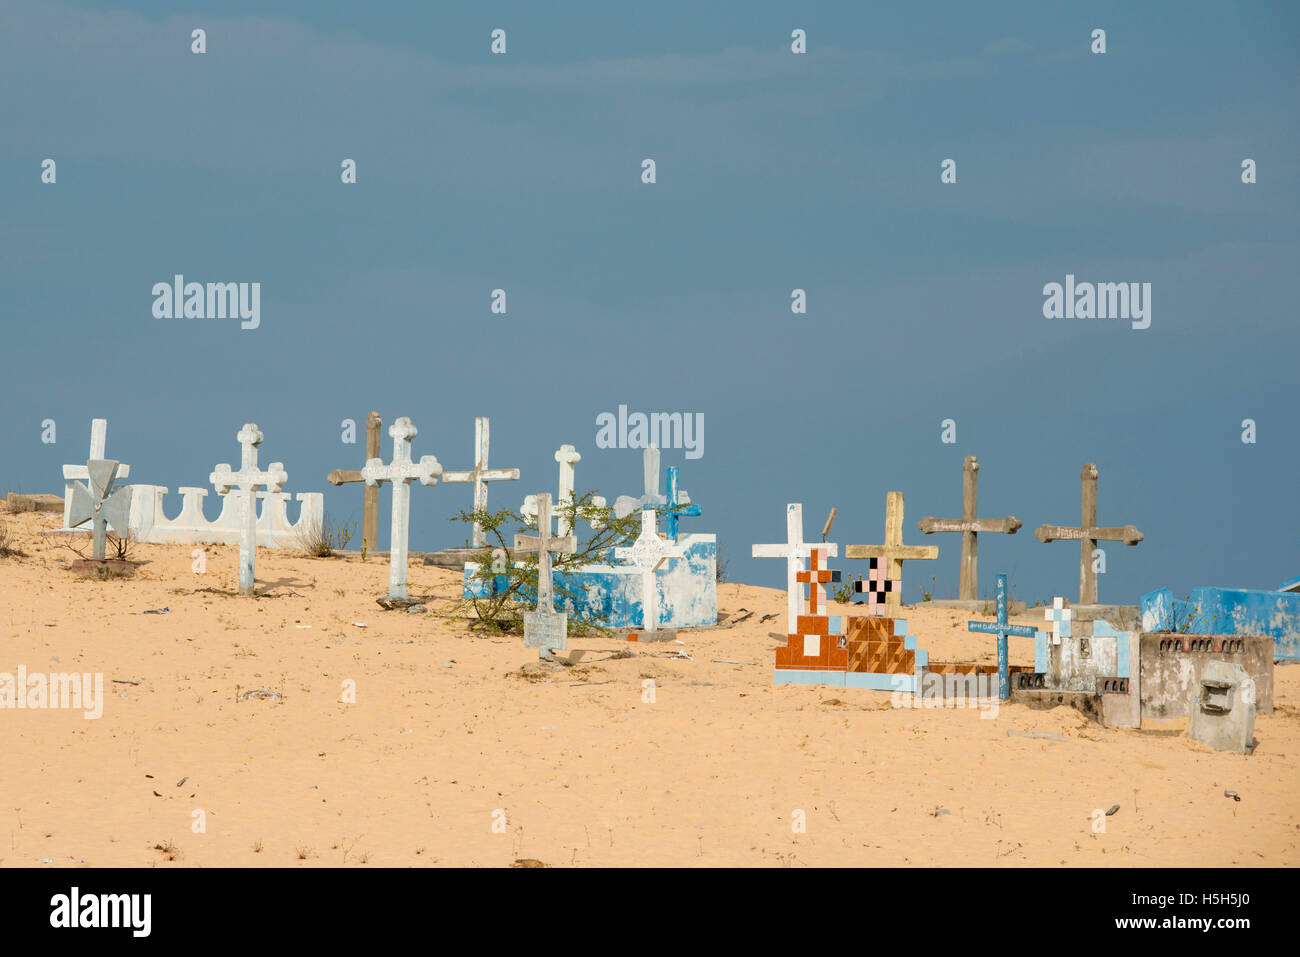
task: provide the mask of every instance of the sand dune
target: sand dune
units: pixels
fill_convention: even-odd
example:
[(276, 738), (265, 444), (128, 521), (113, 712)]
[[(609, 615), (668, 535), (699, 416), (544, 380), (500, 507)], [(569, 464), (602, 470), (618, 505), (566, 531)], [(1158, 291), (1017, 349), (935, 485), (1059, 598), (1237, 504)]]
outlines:
[[(1258, 747), (1252, 757), (1210, 751), (1181, 736), (1182, 721), (1131, 731), (1099, 727), (1068, 708), (1043, 713), (1012, 704), (985, 718), (975, 709), (894, 709), (888, 693), (772, 685), (773, 632), (784, 628), (784, 594), (775, 589), (729, 584), (719, 587), (719, 608), (759, 612), (743, 625), (682, 634), (682, 645), (637, 645), (605, 638), (570, 639), (571, 667), (539, 672), (519, 637), (473, 637), (452, 611), (459, 577), (444, 569), (411, 565), (411, 593), (436, 595), (426, 616), (382, 611), (373, 600), (387, 591), (387, 562), (258, 551), (259, 599), (234, 597), (236, 547), (209, 547), (206, 574), (193, 573), (189, 546), (135, 546), (140, 567), (132, 580), (92, 581), (71, 574), (72, 552), (38, 535), (58, 514), (0, 515), (25, 555), (0, 559), (0, 672), (103, 672), (106, 701), (97, 721), (70, 710), (5, 710), (0, 802), (0, 866), (505, 866), (526, 857), (554, 866), (818, 866), (855, 865), (1288, 866), (1300, 861), (1296, 758), (1300, 750), (1300, 668), (1278, 667), (1275, 713), (1257, 718)], [(966, 614), (919, 606), (905, 612), (933, 659), (994, 661), (992, 640), (965, 632)], [(1032, 645), (1012, 639), (1012, 662), (1032, 663)], [(1090, 814), (1116, 805), (1103, 833), (1093, 833)], [(340, 701), (345, 682), (355, 682), (355, 704)], [(1065, 738), (1011, 736), (1008, 731), (1050, 732)], [(193, 832), (194, 811), (205, 814), (206, 833)]]

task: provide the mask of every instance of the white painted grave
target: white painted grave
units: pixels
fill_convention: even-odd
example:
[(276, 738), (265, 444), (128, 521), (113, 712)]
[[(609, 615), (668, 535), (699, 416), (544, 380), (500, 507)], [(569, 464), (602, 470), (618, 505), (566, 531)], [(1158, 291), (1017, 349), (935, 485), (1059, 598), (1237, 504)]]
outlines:
[(616, 546), (614, 555), (621, 560), (630, 561), (641, 578), (643, 625), (645, 631), (659, 631), (659, 608), (656, 570), (669, 558), (678, 558), (685, 555), (683, 544), (667, 542), (657, 534), (657, 512), (652, 508), (644, 508), (642, 512), (642, 532), (632, 546)]

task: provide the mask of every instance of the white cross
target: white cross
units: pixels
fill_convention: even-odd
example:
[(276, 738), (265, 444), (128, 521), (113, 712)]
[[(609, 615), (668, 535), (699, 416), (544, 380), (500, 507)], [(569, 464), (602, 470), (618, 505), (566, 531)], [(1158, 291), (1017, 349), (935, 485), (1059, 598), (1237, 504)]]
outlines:
[(640, 499), (622, 495), (616, 499), (614, 507), (615, 515), (620, 519), (648, 506), (664, 505), (667, 499), (659, 492), (660, 450), (655, 445), (647, 445), (643, 451), (644, 493)]
[(551, 501), (548, 492), (533, 497), (537, 504), (538, 536), (515, 534), (514, 551), (526, 553), (537, 552), (538, 558), (537, 613), (532, 619), (525, 617), (525, 647), (539, 647), (539, 658), (545, 658), (551, 648), (566, 648), (567, 616), (554, 612), (553, 580), (551, 562), (551, 553), (573, 554), (577, 547), (576, 537), (569, 535), (551, 537)]
[(1052, 645), (1061, 645), (1061, 637), (1072, 637), (1072, 631), (1071, 621), (1073, 614), (1073, 609), (1066, 607), (1062, 597), (1058, 596), (1053, 598), (1053, 605), (1045, 609), (1045, 620), (1052, 623)]
[[(86, 464), (63, 465), (63, 475), (65, 479), (64, 518), (63, 528), (71, 528), (71, 505), (75, 480), (89, 481), (90, 476)], [(91, 439), (88, 460), (105, 460), (107, 419), (93, 419)], [(130, 465), (119, 463), (116, 479), (120, 480), (128, 478), (130, 470)], [(126, 529), (113, 529), (120, 535), (125, 534)]]
[[(557, 534), (562, 537), (571, 534), (574, 530), (565, 507), (571, 507), (575, 497), (575, 465), (581, 460), (581, 456), (571, 444), (564, 444), (555, 453), (555, 459), (559, 464), (559, 491), (556, 499), (555, 517)], [(538, 495), (528, 495), (525, 499), (520, 511), (528, 525), (537, 525)], [(598, 509), (605, 509), (607, 500), (600, 496), (592, 496), (591, 505)], [(597, 516), (590, 523), (593, 529), (602, 529), (605, 523)]]
[[(475, 421), (476, 431), (476, 451), (475, 466), (473, 470), (443, 472), (442, 477), (443, 483), (457, 483), (472, 482), (474, 486), (474, 510), (479, 513), (487, 510), (488, 491), (487, 482), (494, 480), (519, 480), (520, 472), (518, 468), (489, 469), (489, 419), (485, 417), (477, 417)], [(485, 547), (486, 542), (481, 523), (476, 520), (473, 525), (472, 545), (477, 548)]]
[(434, 486), (443, 471), (435, 456), (425, 455), (416, 463), (411, 459), (411, 440), (419, 434), (409, 417), (400, 417), (389, 427), (389, 434), (394, 440), (393, 461), (385, 466), (381, 458), (368, 459), (360, 473), (367, 486), (377, 486), (385, 482), (393, 483), (392, 512), (390, 539), (390, 598), (406, 598), (410, 487), (410, 483), (417, 479), (425, 486)]
[(256, 424), (246, 422), (237, 435), (237, 439), (241, 444), (241, 469), (237, 472), (232, 471), (229, 464), (218, 464), (209, 477), (219, 495), (226, 496), (233, 488), (240, 491), (241, 518), (238, 581), (240, 591), (251, 595), (254, 586), (256, 541), (256, 491), (263, 487), (272, 492), (278, 492), (288, 478), (282, 463), (273, 462), (265, 472), (257, 469), (258, 447), (264, 439)]
[(640, 535), (632, 546), (616, 546), (615, 557), (628, 560), (638, 569), (642, 580), (643, 630), (654, 631), (658, 629), (659, 618), (658, 587), (656, 577), (656, 571), (666, 559), (685, 556), (685, 546), (669, 543), (660, 538), (657, 532), (657, 512), (652, 508), (642, 509), (642, 529)]
[(784, 544), (756, 544), (752, 546), (752, 557), (783, 558), (787, 559), (787, 586), (788, 634), (795, 634), (801, 603), (801, 589), (795, 576), (802, 570), (802, 560), (809, 557), (813, 548), (826, 548), (828, 557), (836, 557), (838, 549), (837, 543), (807, 543), (803, 541), (802, 508), (801, 503), (789, 503), (787, 507), (787, 527), (788, 541)]

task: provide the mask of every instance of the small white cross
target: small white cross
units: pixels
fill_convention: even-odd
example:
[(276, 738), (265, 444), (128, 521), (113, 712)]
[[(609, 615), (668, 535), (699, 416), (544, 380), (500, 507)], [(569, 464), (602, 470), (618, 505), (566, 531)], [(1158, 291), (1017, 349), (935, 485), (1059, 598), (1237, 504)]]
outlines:
[[(561, 537), (571, 534), (574, 529), (570, 523), (567, 509), (572, 507), (575, 496), (575, 465), (581, 460), (581, 456), (571, 444), (564, 444), (555, 453), (555, 459), (559, 464), (559, 488), (554, 511), (557, 533)], [(527, 495), (519, 511), (528, 525), (537, 525), (538, 503), (538, 495)], [(597, 509), (605, 509), (607, 500), (600, 496), (592, 496), (591, 505)], [(596, 516), (590, 523), (593, 529), (599, 530), (604, 527), (604, 522)]]
[[(85, 462), (72, 465), (64, 465), (62, 470), (65, 481), (64, 514), (63, 528), (71, 528), (71, 505), (75, 480), (89, 481), (90, 476)], [(92, 419), (92, 430), (88, 460), (106, 460), (106, 439), (107, 419)], [(116, 479), (121, 480), (127, 478), (130, 472), (130, 465), (119, 463)], [(120, 535), (126, 533), (127, 529), (114, 529)]]
[[(476, 429), (476, 451), (475, 466), (473, 470), (450, 471), (442, 473), (442, 482), (447, 483), (473, 482), (474, 486), (474, 511), (479, 512), (486, 511), (488, 496), (487, 482), (497, 480), (518, 480), (521, 476), (518, 468), (489, 469), (489, 418), (477, 417), (475, 421)], [(480, 522), (476, 521), (473, 525), (472, 545), (477, 548), (486, 547), (486, 539)]]

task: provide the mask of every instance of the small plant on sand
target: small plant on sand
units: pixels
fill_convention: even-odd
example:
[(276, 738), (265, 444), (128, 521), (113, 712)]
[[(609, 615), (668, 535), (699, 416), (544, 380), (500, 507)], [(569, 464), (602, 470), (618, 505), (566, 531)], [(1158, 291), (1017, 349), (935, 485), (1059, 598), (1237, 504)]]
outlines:
[(16, 541), (11, 535), (7, 527), (2, 523), (0, 523), (0, 558), (17, 557), (25, 555), (17, 546)]
[(344, 522), (337, 525), (331, 523), (327, 513), (322, 520), (310, 522), (298, 535), (297, 543), (299, 548), (311, 557), (325, 558), (333, 557), (335, 549), (345, 549), (350, 542), (356, 523), (352, 523), (351, 530)]
[[(523, 612), (532, 610), (538, 582), (538, 556), (534, 553), (516, 554), (513, 549), (515, 533), (536, 534), (536, 530), (528, 527), (520, 514), (507, 509), (495, 513), (486, 510), (462, 511), (452, 520), (480, 524), (488, 543), (474, 559), (479, 567), (469, 582), (475, 593), (460, 606), (473, 620), (472, 630), (489, 630), (493, 633), (522, 633)], [(611, 509), (593, 504), (594, 490), (556, 507), (553, 514), (564, 516), (572, 528), (578, 529), (578, 522), (603, 524), (572, 554), (552, 554), (552, 569), (562, 573), (587, 564), (607, 561), (611, 547), (632, 543), (641, 531), (641, 515), (638, 510), (621, 519), (615, 518)], [(579, 613), (569, 610), (569, 632), (578, 634), (601, 629)], [(578, 608), (577, 595), (561, 585), (555, 589), (557, 604), (563, 608)]]

